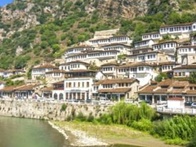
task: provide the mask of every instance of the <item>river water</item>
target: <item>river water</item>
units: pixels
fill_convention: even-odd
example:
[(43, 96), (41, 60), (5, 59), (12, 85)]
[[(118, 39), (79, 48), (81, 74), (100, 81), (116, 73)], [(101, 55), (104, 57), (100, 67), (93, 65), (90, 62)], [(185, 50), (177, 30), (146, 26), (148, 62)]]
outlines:
[(45, 121), (29, 119), (25, 119), (6, 117), (0, 117), (0, 147), (69, 147), (69, 143), (65, 140), (64, 136), (54, 129)]

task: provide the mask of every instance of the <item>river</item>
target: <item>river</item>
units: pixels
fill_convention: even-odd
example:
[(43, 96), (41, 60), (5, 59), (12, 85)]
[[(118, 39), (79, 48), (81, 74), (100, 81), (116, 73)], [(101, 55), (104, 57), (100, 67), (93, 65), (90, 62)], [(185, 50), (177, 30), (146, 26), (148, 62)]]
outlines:
[(46, 121), (29, 119), (14, 118), (8, 117), (0, 117), (0, 147), (70, 147), (69, 143), (65, 140), (64, 136), (50, 126)]

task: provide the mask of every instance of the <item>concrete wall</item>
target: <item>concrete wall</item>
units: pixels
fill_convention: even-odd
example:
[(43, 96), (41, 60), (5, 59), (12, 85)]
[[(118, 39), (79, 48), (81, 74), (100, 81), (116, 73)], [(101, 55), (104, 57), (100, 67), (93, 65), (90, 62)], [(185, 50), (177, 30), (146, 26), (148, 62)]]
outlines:
[(104, 113), (107, 112), (108, 108), (109, 107), (105, 105), (99, 106), (101, 105), (81, 104), (66, 104), (66, 109), (65, 111), (61, 111), (61, 110), (63, 103), (51, 103), (45, 102), (27, 101), (7, 100), (0, 100), (0, 115), (3, 116), (21, 117), (24, 118), (44, 119), (57, 120), (66, 120), (69, 116), (74, 114), (76, 115), (82, 112), (83, 115), (88, 116), (91, 114), (95, 117), (98, 117)]

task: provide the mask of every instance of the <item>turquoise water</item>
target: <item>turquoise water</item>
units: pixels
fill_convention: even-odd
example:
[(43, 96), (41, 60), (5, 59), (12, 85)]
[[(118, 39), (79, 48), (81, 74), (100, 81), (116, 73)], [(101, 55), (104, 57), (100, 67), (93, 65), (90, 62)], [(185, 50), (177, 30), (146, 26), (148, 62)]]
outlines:
[(47, 122), (39, 120), (27, 119), (14, 118), (6, 117), (0, 117), (0, 147), (69, 147), (69, 143), (64, 139), (64, 136), (50, 126)]

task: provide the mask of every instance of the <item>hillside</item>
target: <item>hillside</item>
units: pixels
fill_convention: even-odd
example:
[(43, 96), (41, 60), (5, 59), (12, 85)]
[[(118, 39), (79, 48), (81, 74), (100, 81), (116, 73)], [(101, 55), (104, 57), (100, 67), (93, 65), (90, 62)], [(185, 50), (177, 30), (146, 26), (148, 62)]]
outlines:
[(194, 14), (196, 7), (196, 0), (120, 0), (25, 0), (15, 0), (15, 2), (4, 7), (0, 8), (0, 41), (1, 39), (0, 48), (0, 56), (1, 60), (0, 64), (0, 68), (6, 69), (11, 68), (19, 68), (30, 67), (44, 61), (52, 61), (56, 58), (60, 58), (67, 47), (84, 41), (92, 37), (93, 33), (98, 30), (120, 28), (119, 34), (127, 35), (133, 38), (135, 41), (140, 40), (142, 33), (156, 31), (157, 31), (161, 24), (170, 24), (191, 22), (196, 20), (196, 14)]

